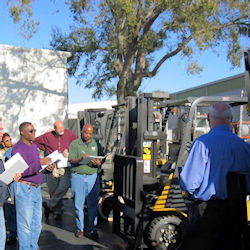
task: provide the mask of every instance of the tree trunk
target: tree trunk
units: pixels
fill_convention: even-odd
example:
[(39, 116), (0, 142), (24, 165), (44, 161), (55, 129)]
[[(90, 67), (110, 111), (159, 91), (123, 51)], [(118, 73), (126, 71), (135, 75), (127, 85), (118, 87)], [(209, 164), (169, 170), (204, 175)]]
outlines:
[(118, 104), (120, 104), (124, 102), (125, 100), (125, 91), (126, 79), (124, 78), (120, 78), (122, 79), (119, 79), (117, 86), (117, 98)]

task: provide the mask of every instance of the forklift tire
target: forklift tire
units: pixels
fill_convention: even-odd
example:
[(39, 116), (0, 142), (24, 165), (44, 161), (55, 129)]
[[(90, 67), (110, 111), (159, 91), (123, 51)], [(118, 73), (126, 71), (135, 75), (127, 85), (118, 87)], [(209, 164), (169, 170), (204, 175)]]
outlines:
[(99, 198), (98, 207), (98, 211), (100, 218), (106, 221), (112, 221), (113, 219), (112, 211), (114, 206), (114, 198), (113, 193), (105, 193), (104, 195)]
[(182, 223), (182, 219), (174, 215), (171, 215), (167, 216), (157, 217), (150, 222), (145, 233), (145, 242), (148, 246), (149, 248), (158, 249), (162, 249), (169, 250), (176, 249), (179, 245), (181, 241), (182, 236), (183, 232)]

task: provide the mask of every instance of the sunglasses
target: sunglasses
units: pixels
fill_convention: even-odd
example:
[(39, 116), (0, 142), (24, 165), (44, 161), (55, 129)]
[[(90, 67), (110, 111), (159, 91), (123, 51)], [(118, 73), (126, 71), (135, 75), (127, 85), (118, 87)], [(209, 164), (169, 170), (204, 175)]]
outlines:
[(29, 133), (31, 133), (31, 134), (36, 132), (36, 130), (34, 129), (30, 130), (29, 129)]

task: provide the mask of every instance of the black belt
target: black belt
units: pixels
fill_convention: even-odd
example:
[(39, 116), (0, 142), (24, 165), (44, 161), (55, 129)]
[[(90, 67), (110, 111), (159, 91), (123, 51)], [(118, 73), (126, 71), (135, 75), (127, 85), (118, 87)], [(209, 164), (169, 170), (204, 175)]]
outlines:
[(190, 193), (186, 192), (184, 198), (186, 200), (192, 202), (199, 202), (197, 203), (212, 201), (226, 201), (221, 199), (218, 198), (214, 195), (211, 196), (209, 200), (203, 200), (196, 198), (192, 195)]

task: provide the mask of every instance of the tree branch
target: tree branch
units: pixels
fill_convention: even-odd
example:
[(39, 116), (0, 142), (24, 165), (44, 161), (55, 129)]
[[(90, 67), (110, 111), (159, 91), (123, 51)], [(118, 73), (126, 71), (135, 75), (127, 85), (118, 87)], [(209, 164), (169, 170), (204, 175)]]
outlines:
[[(161, 13), (161, 11), (157, 11), (157, 12), (154, 11), (156, 10), (156, 6), (154, 9), (153, 7), (151, 14), (149, 12), (148, 17), (150, 17), (150, 18), (146, 24), (145, 23), (144, 28), (142, 38), (147, 34), (155, 20), (156, 20)], [(156, 13), (154, 14), (154, 12)]]
[[(190, 42), (193, 37), (201, 34), (208, 30), (209, 29), (202, 29), (192, 34), (183, 42), (179, 45), (176, 49), (162, 57), (160, 61), (159, 61), (151, 72), (146, 73), (142, 73), (142, 76), (145, 77), (151, 77), (155, 76), (158, 70), (165, 61), (169, 58), (174, 56), (179, 53), (182, 49), (184, 49), (186, 45)], [(211, 27), (209, 30), (212, 30), (210, 31), (226, 28), (232, 25), (237, 24), (237, 21), (247, 18), (247, 15), (243, 16), (242, 16), (230, 21), (230, 22), (223, 24), (216, 25)]]
[(244, 16), (242, 16), (230, 21), (230, 22), (222, 24), (218, 24), (213, 26), (211, 24), (211, 28), (207, 29), (206, 27), (206, 29), (202, 29), (196, 32), (196, 36), (198, 34), (204, 33), (202, 32), (209, 30), (211, 31), (225, 28), (235, 24), (240, 24), (236, 22), (238, 22), (238, 21), (249, 17), (246, 15)]
[(179, 45), (176, 49), (162, 57), (161, 59), (156, 65), (152, 71), (147, 73), (143, 74), (143, 77), (151, 77), (155, 76), (158, 70), (163, 63), (169, 58), (174, 56), (180, 52), (180, 51), (184, 49), (186, 45), (190, 42), (193, 37), (193, 35), (190, 35), (186, 40)]
[(142, 2), (144, 1), (140, 0), (139, 0), (138, 5), (138, 7), (136, 16), (137, 20), (136, 31), (137, 38), (139, 35), (139, 34), (141, 27), (141, 22), (142, 24), (141, 19)]

